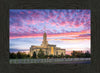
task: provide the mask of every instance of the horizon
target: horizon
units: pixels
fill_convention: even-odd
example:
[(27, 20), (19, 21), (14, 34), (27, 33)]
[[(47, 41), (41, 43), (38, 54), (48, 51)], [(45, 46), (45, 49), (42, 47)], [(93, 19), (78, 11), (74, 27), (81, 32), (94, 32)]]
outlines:
[[(47, 34), (47, 39), (49, 44), (53, 44), (57, 46), (58, 47), (66, 49), (66, 51), (74, 51), (72, 50), (81, 51), (89, 51), (90, 53), (91, 49), (90, 47), (91, 45), (91, 40), (90, 42), (91, 36), (90, 30), (91, 32), (90, 21), (91, 23), (90, 17), (91, 13), (89, 9), (10, 9), (9, 11), (10, 15), (9, 18), (10, 18), (9, 22), (10, 28), (10, 38), (9, 36), (10, 42), (10, 52), (14, 50), (21, 50), (23, 49), (24, 51), (30, 48), (32, 46), (30, 45), (35, 45), (40, 46), (42, 42), (43, 38), (44, 28)], [(46, 28), (43, 27), (45, 26)]]
[[(21, 50), (23, 51), (13, 51), (9, 53), (17, 53), (19, 52), (29, 54), (31, 53), (29, 51), (25, 51)], [(71, 53), (75, 50), (71, 51), (66, 51), (65, 55), (71, 55)], [(88, 51), (80, 51), (82, 50), (76, 52), (81, 52), (84, 53)], [(91, 54), (91, 52), (89, 50), (88, 52)]]

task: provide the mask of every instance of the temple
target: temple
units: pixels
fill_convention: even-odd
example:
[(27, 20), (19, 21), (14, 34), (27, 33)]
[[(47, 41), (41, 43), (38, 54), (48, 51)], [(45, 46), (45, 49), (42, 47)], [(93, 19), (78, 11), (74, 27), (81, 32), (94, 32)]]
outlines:
[(30, 55), (33, 56), (33, 54), (35, 51), (37, 56), (38, 54), (38, 53), (40, 50), (41, 48), (42, 50), (43, 51), (45, 55), (61, 55), (61, 54), (65, 55), (66, 50), (64, 49), (62, 49), (58, 47), (55, 46), (57, 45), (48, 44), (46, 32), (44, 32), (43, 36), (43, 40), (41, 46), (36, 46), (32, 45), (30, 48)]

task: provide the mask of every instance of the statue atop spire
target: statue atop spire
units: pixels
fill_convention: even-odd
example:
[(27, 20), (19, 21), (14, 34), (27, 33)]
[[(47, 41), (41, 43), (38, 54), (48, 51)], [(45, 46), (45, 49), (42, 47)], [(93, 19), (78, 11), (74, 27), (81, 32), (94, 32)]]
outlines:
[(44, 24), (44, 34), (46, 31), (46, 26)]

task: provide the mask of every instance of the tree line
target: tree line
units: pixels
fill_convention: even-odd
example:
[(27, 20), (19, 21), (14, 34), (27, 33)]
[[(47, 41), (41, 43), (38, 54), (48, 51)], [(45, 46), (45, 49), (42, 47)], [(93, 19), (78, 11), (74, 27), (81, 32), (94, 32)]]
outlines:
[(27, 54), (24, 52), (10, 53), (9, 54), (9, 58), (12, 59), (18, 59), (31, 58), (36, 58), (34, 59), (39, 58), (90, 58), (91, 56), (92, 55), (88, 52), (90, 51), (86, 51), (84, 54), (82, 51), (74, 51), (70, 54), (72, 55), (66, 55), (68, 54), (64, 55), (63, 54), (62, 52), (61, 55), (46, 55), (45, 56), (44, 51), (43, 52), (41, 48), (38, 54), (35, 53), (37, 52), (33, 52), (33, 56), (31, 56), (28, 54)]
[(13, 53), (9, 53), (9, 58), (12, 59), (19, 59), (30, 58), (30, 55), (25, 53), (26, 52), (16, 52), (18, 53), (11, 52)]

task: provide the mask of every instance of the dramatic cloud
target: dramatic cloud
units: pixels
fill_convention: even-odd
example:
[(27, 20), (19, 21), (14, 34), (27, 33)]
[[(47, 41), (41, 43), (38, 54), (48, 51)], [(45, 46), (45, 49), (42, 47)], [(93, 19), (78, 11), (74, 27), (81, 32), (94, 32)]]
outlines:
[[(9, 13), (10, 13), (9, 19), (10, 31), (10, 40), (13, 40), (23, 38), (21, 39), (28, 38), (38, 38), (38, 37), (42, 38), (44, 31), (47, 33), (48, 39), (49, 40), (52, 41), (64, 41), (71, 42), (69, 41), (73, 42), (76, 41), (76, 42), (80, 40), (88, 40), (89, 44), (90, 42), (90, 37), (91, 35), (90, 30), (90, 26), (91, 22), (90, 20), (91, 16), (90, 18), (91, 13), (90, 15), (90, 10), (86, 9), (67, 9), (69, 10), (63, 9), (21, 9), (23, 10), (19, 9), (10, 9)], [(39, 42), (39, 40), (42, 40), (40, 39), (39, 38), (37, 42)], [(53, 39), (50, 39), (48, 38), (52, 38)], [(10, 43), (12, 43), (11, 41)], [(65, 43), (64, 45), (66, 45)], [(60, 38), (57, 38), (58, 37)], [(82, 41), (81, 42), (82, 44)], [(56, 45), (56, 42), (55, 43)]]

